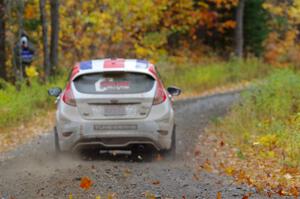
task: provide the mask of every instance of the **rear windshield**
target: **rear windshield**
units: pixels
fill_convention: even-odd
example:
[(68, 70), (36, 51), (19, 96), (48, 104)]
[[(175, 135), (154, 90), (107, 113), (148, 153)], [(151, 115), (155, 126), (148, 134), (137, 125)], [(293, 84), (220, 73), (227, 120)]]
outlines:
[(96, 73), (88, 74), (77, 77), (74, 81), (75, 87), (78, 92), (90, 94), (125, 94), (142, 93), (150, 91), (153, 88), (155, 80), (150, 76), (145, 74), (138, 73), (114, 72), (109, 73)]

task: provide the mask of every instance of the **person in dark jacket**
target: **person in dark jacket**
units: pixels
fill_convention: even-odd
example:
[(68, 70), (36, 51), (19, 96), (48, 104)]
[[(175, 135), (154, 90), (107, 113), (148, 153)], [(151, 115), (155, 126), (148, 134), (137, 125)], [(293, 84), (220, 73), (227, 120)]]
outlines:
[(15, 61), (16, 65), (19, 70), (22, 69), (23, 75), (24, 78), (26, 76), (25, 72), (25, 68), (28, 66), (30, 66), (34, 58), (35, 53), (35, 49), (34, 45), (30, 41), (28, 36), (24, 33), (22, 33), (21, 36), (20, 40), (17, 43), (14, 49), (15, 57)]

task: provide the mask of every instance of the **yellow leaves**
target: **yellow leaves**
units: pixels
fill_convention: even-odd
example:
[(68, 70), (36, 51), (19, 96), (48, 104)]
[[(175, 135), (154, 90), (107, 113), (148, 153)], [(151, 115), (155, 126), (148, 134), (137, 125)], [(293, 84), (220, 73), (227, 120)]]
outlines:
[(228, 175), (232, 176), (234, 172), (234, 168), (232, 167), (226, 167), (225, 169), (225, 173)]
[(26, 76), (30, 79), (31, 79), (38, 76), (38, 71), (37, 73), (36, 67), (32, 66), (28, 67), (26, 67), (25, 70)]
[(207, 3), (200, 1), (198, 3), (199, 6), (205, 8), (209, 8), (209, 5)]
[(38, 9), (36, 5), (34, 4), (27, 4), (24, 10), (24, 18), (28, 20), (37, 19), (39, 17), (38, 13)]
[(278, 137), (274, 134), (266, 134), (268, 135), (264, 135), (259, 138), (258, 141), (260, 144), (266, 147), (270, 147), (276, 145), (276, 144), (278, 141)]
[(114, 35), (113, 33), (112, 39), (111, 37), (112, 42), (117, 43), (122, 41), (123, 39), (123, 33), (120, 31), (116, 32)]
[(147, 57), (148, 53), (149, 55), (149, 50), (148, 50), (145, 48), (138, 45), (135, 45), (135, 53), (136, 53), (138, 57)]
[(284, 12), (283, 7), (275, 5), (271, 3), (264, 3), (263, 6), (263, 8), (267, 10), (276, 15), (282, 15)]
[(148, 199), (156, 199), (155, 194), (153, 194), (147, 191), (146, 193), (145, 191), (145, 198)]
[(115, 199), (117, 196), (117, 194), (115, 193), (108, 193), (108, 195), (107, 199)]

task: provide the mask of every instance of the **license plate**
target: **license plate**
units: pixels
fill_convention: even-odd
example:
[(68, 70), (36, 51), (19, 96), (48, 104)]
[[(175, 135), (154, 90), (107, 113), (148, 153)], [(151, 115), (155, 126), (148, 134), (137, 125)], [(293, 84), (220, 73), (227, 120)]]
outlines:
[(104, 109), (104, 116), (121, 116), (126, 115), (126, 110), (124, 106), (116, 105), (108, 105), (110, 106), (105, 106)]
[(106, 130), (137, 130), (137, 125), (133, 125), (129, 124), (127, 125), (94, 125), (94, 130), (99, 130), (97, 131)]

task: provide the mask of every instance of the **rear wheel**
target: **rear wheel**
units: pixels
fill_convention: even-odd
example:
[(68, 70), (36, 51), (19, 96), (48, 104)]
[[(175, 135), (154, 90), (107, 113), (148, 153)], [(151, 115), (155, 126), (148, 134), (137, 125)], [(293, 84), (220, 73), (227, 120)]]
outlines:
[(176, 126), (174, 126), (173, 129), (171, 141), (171, 145), (170, 149), (166, 150), (163, 152), (165, 157), (165, 158), (169, 158), (173, 160), (177, 159), (176, 158)]
[(57, 154), (61, 153), (61, 149), (60, 148), (58, 135), (56, 127), (54, 127), (54, 139), (55, 147), (55, 151)]

